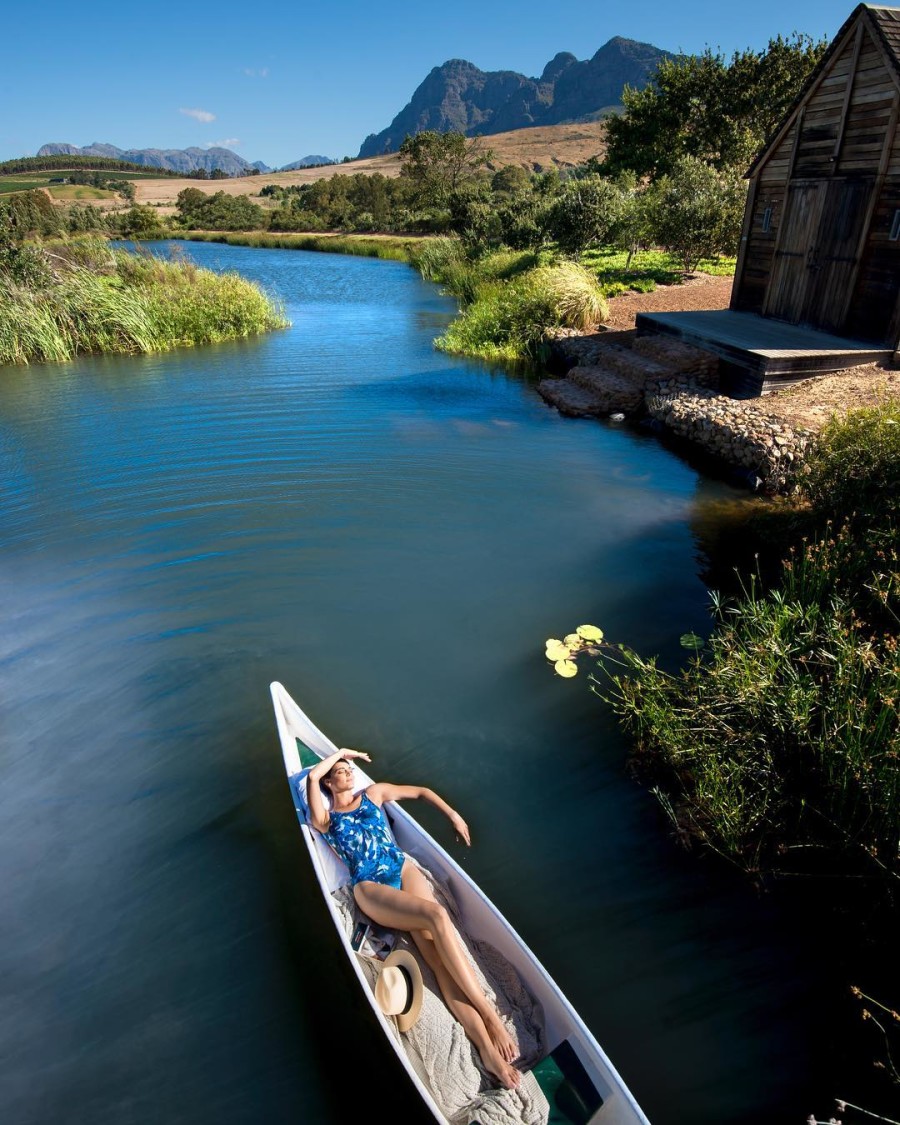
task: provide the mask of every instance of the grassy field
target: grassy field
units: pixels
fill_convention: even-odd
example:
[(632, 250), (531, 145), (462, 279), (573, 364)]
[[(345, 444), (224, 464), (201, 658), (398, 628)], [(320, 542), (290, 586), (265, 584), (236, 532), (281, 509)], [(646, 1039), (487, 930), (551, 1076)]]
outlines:
[[(85, 185), (52, 183), (66, 176), (67, 170), (49, 170), (45, 172), (18, 173), (0, 177), (0, 195), (30, 190), (47, 189), (54, 198), (64, 200), (107, 200), (116, 198), (115, 193)], [(154, 180), (158, 178), (156, 173), (130, 173), (102, 170), (97, 173), (105, 180), (130, 181), (146, 179)]]
[[(596, 274), (607, 297), (613, 297), (630, 289), (647, 292), (651, 291), (658, 285), (677, 284), (684, 276), (675, 257), (662, 250), (641, 250), (634, 254), (630, 263), (626, 265), (628, 256), (626, 251), (609, 248), (585, 251), (580, 259), (582, 264)], [(705, 259), (699, 263), (698, 272), (720, 276), (733, 276), (737, 260), (733, 257), (722, 257), (715, 259)]]

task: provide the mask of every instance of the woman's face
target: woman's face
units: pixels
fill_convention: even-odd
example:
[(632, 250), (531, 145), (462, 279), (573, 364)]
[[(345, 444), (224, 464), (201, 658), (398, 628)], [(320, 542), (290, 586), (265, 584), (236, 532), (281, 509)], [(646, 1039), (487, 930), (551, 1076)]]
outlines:
[(340, 760), (332, 769), (328, 774), (325, 779), (328, 786), (332, 791), (344, 790), (348, 788), (352, 788), (353, 782), (353, 769), (349, 762)]

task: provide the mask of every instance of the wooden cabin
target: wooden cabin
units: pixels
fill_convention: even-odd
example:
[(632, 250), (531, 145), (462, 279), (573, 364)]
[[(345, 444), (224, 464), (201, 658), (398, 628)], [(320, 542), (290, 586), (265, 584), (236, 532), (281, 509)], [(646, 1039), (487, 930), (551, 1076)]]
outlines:
[(900, 9), (859, 4), (842, 27), (792, 109), (747, 174), (750, 183), (730, 308), (898, 350), (900, 343)]
[(782, 123), (746, 175), (750, 182), (730, 308), (705, 312), (641, 313), (635, 318), (638, 334), (668, 334), (719, 356), (723, 392), (739, 397), (755, 396), (808, 377), (871, 362), (900, 361), (900, 9), (860, 4), (845, 22)]

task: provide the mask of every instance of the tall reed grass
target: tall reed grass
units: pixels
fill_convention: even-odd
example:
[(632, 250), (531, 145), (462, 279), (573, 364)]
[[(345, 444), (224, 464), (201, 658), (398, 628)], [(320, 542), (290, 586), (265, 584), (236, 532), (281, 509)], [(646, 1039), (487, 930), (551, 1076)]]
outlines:
[(185, 261), (167, 261), (144, 253), (137, 255), (111, 250), (102, 242), (54, 246), (48, 257), (55, 270), (51, 281), (42, 288), (29, 288), (0, 275), (0, 364), (69, 360), (81, 353), (148, 353), (248, 336), (288, 326), (280, 305), (252, 283), (234, 273), (217, 274)]

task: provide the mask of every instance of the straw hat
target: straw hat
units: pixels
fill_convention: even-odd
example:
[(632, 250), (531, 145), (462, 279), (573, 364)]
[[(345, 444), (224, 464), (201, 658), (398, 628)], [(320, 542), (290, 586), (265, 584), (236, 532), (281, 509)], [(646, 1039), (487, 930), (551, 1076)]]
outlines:
[(384, 961), (375, 985), (374, 994), (383, 1014), (394, 1017), (399, 1032), (405, 1032), (415, 1023), (421, 1012), (424, 988), (420, 967), (414, 956), (406, 950), (394, 950)]

